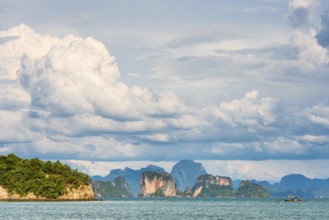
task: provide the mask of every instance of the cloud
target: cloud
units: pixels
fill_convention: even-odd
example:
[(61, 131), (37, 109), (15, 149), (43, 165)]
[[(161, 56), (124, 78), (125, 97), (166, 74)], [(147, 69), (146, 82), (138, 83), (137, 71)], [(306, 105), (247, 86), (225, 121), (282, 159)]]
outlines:
[[(178, 129), (186, 129), (194, 125), (193, 119), (187, 114), (190, 110), (174, 94), (167, 92), (159, 92), (135, 86), (129, 87), (119, 80), (120, 74), (117, 63), (102, 43), (90, 37), (84, 39), (71, 35), (61, 38), (54, 37), (37, 33), (27, 25), (20, 25), (5, 31), (1, 31), (0, 36), (8, 39), (0, 44), (0, 64), (2, 71), (0, 82), (2, 90), (0, 92), (1, 124), (7, 132), (3, 132), (0, 138), (0, 143), (18, 143), (12, 150), (19, 151), (28, 150), (28, 145), (37, 152), (44, 155), (50, 154), (57, 155), (69, 155), (73, 157), (108, 158), (131, 157), (139, 155), (130, 142), (134, 142), (115, 136), (109, 138), (108, 134), (145, 133), (154, 137), (159, 130), (169, 128)], [(26, 141), (26, 145), (18, 144)], [(112, 152), (105, 155), (104, 152)]]
[(258, 13), (266, 11), (267, 13), (271, 12), (275, 12), (279, 10), (278, 8), (273, 5), (267, 5), (263, 4), (265, 5), (259, 5), (241, 6), (220, 6), (217, 8), (221, 11), (224, 11), (242, 13)]
[(210, 115), (219, 121), (222, 121), (234, 127), (240, 125), (249, 126), (253, 128), (259, 126), (265, 126), (274, 122), (275, 120), (275, 115), (274, 111), (275, 107), (275, 101), (270, 98), (258, 98), (259, 91), (253, 91), (247, 92), (243, 98), (239, 100), (238, 99), (227, 102), (221, 102), (218, 108), (214, 107), (210, 113)]
[(306, 142), (310, 142), (315, 143), (324, 144), (329, 142), (329, 136), (323, 135), (317, 135), (319, 136), (311, 135), (304, 135), (300, 137), (299, 140)]
[(316, 36), (315, 31), (311, 30), (308, 32), (295, 31), (293, 37), (293, 42), (298, 50), (298, 58), (296, 63), (299, 68), (305, 73), (308, 74), (312, 74), (318, 72), (321, 74), (321, 71), (317, 71), (321, 68), (324, 69), (328, 69), (327, 66), (329, 62), (329, 57), (327, 51), (318, 44), (315, 37)]
[(0, 134), (0, 145), (3, 144), (20, 143), (29, 142), (33, 141), (33, 132), (30, 131), (28, 127), (24, 122), (25, 122), (25, 118), (27, 113), (23, 110), (19, 111), (12, 111), (0, 110), (0, 128), (2, 132)]
[[(203, 99), (197, 100), (201, 103), (212, 95), (214, 99), (229, 93), (235, 92), (234, 97), (248, 90), (256, 89), (265, 93), (271, 94), (277, 98), (293, 102), (299, 101), (305, 91), (300, 86), (310, 85), (319, 81), (323, 82), (328, 81), (329, 71), (328, 67), (329, 57), (327, 50), (319, 45), (316, 39), (317, 32), (311, 28), (306, 30), (302, 29), (296, 29), (286, 34), (287, 40), (280, 42), (266, 42), (263, 44), (254, 44), (255, 42), (244, 39), (231, 40), (231, 44), (227, 41), (206, 44), (202, 41), (194, 42), (195, 37), (191, 37), (191, 40), (185, 39), (180, 42), (175, 49), (169, 48), (168, 53), (172, 52), (172, 59), (165, 59), (158, 65), (152, 69), (153, 77), (157, 79), (162, 79), (164, 83), (169, 84), (166, 89), (173, 89), (178, 92), (190, 89), (187, 97), (197, 91), (196, 96), (203, 95)], [(312, 94), (313, 98), (318, 100), (318, 96), (313, 89), (308, 95)], [(273, 92), (279, 85), (282, 92)], [(294, 88), (296, 96), (288, 95)], [(196, 90), (191, 90), (191, 83)], [(298, 89), (300, 94), (296, 94)]]
[(319, 5), (319, 0), (290, 0), (289, 3), (289, 13), (288, 18), (290, 22), (293, 27), (303, 27), (303, 26), (307, 27), (310, 23), (313, 14), (312, 14), (315, 7)]
[(320, 32), (316, 35), (319, 44), (324, 47), (329, 48), (329, 9), (326, 9), (321, 16), (321, 18), (322, 28), (318, 31)]
[[(12, 59), (10, 61), (6, 56), (1, 61), (1, 65), (4, 69), (4, 75), (10, 77), (11, 80), (18, 78), (25, 89), (31, 96), (31, 109), (43, 111), (55, 116), (62, 117), (72, 116), (76, 114), (87, 113), (99, 115), (110, 118), (127, 119), (136, 119), (145, 114), (154, 115), (156, 114), (161, 115), (176, 114), (180, 112), (181, 106), (178, 99), (175, 95), (168, 93), (160, 94), (147, 89), (143, 89), (136, 86), (130, 89), (127, 85), (118, 81), (120, 75), (116, 61), (108, 52), (103, 44), (90, 37), (85, 40), (74, 36), (68, 36), (63, 39), (40, 35), (25, 25), (22, 25), (5, 32), (0, 33), (4, 36), (7, 35), (18, 36), (18, 38), (7, 42), (1, 46), (1, 54), (5, 54)], [(146, 104), (149, 108), (144, 108)]]
[[(327, 155), (325, 137), (326, 121), (329, 117), (326, 113), (326, 104), (320, 104), (292, 111), (290, 107), (280, 108), (281, 103), (263, 88), (257, 88), (254, 83), (255, 76), (272, 78), (274, 73), (284, 75), (284, 68), (295, 67), (293, 76), (304, 76), (303, 69), (315, 74), (321, 65), (325, 68), (326, 56), (316, 43), (314, 35), (301, 33), (292, 38), (292, 44), (277, 44), (259, 48), (248, 48), (232, 50), (213, 49), (213, 55), (181, 57), (173, 61), (177, 70), (186, 73), (181, 75), (174, 75), (170, 72), (171, 66), (163, 70), (163, 77), (187, 79), (185, 85), (190, 87), (199, 83), (218, 89), (245, 84), (249, 86), (237, 88), (236, 94), (219, 99), (218, 104), (195, 106), (186, 104), (172, 92), (134, 86), (129, 86), (121, 81), (119, 68), (116, 60), (102, 43), (91, 37), (83, 38), (71, 35), (61, 38), (39, 34), (25, 24), (0, 32), (0, 36), (8, 39), (0, 44), (0, 86), (0, 120), (3, 132), (0, 136), (1, 153), (14, 153), (50, 159), (83, 160), (178, 160), (183, 158), (202, 159), (245, 159), (249, 160), (291, 158), (322, 158)], [(317, 132), (312, 133), (307, 130), (309, 125)], [(200, 94), (196, 86), (193, 92)]]
[(329, 107), (328, 103), (320, 103), (316, 105), (315, 105), (312, 107), (305, 110), (306, 117), (307, 117), (309, 121), (317, 125), (324, 126), (322, 127), (329, 128)]

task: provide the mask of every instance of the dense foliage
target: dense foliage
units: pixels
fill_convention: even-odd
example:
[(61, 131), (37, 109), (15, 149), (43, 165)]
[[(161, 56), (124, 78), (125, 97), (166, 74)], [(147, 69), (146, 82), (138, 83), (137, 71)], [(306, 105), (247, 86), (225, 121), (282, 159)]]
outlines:
[(123, 196), (120, 191), (114, 184), (112, 181), (97, 181), (93, 183), (93, 185), (94, 189), (100, 197), (121, 197)]
[(123, 176), (119, 176), (113, 181), (95, 181), (93, 184), (94, 190), (97, 194), (98, 196), (103, 197), (131, 197), (133, 196), (130, 191), (129, 186)]
[(174, 181), (174, 179), (171, 175), (167, 173), (157, 172), (156, 172), (147, 171), (142, 173), (142, 178), (143, 180), (145, 176), (146, 177), (150, 180), (156, 179), (160, 180), (169, 181)]
[(242, 185), (240, 182), (240, 186), (238, 189), (236, 193), (237, 197), (252, 198), (266, 198), (270, 196), (270, 195), (263, 186), (258, 185), (249, 181), (242, 181)]
[(162, 189), (157, 189), (155, 193), (151, 194), (150, 197), (165, 197), (165, 195)]
[(16, 193), (23, 196), (27, 195), (28, 193), (32, 193), (38, 197), (44, 197), (50, 199), (55, 199), (65, 194), (67, 187), (77, 188), (81, 185), (85, 185), (89, 184), (90, 180), (89, 176), (76, 170), (72, 170), (68, 165), (63, 164), (58, 161), (54, 162), (49, 161), (45, 162), (36, 158), (28, 160), (29, 159), (22, 159), (13, 154), (9, 154), (8, 156), (0, 156), (0, 185), (10, 193)]
[(178, 190), (177, 191), (176, 193), (177, 197), (192, 197), (193, 196), (193, 192), (192, 189), (191, 189), (187, 187), (184, 192), (182, 192)]
[(235, 195), (235, 190), (230, 186), (221, 186), (213, 184), (211, 184), (206, 187), (204, 186), (199, 196), (202, 197), (208, 198), (209, 197), (234, 197)]

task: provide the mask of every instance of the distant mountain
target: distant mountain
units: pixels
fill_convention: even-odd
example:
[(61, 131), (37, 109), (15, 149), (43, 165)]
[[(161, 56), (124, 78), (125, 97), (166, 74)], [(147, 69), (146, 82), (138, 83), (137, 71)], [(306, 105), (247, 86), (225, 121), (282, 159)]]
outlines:
[(266, 181), (259, 181), (253, 180), (252, 182), (259, 184), (266, 188), (270, 194), (274, 197), (285, 197), (291, 194), (295, 195), (302, 198), (319, 198), (323, 197), (325, 198), (329, 198), (329, 179), (312, 179), (308, 178), (301, 174), (291, 174), (283, 177), (279, 183), (271, 184)]
[(133, 196), (137, 196), (139, 194), (140, 188), (139, 181), (140, 175), (144, 172), (148, 171), (153, 172), (164, 172), (166, 171), (162, 168), (157, 166), (151, 165), (148, 166), (139, 170), (135, 170), (127, 167), (124, 169), (116, 169), (111, 171), (110, 174), (102, 178), (103, 177), (96, 176), (90, 177), (95, 181), (112, 181), (118, 177), (123, 176), (127, 182), (130, 188), (130, 190), (133, 195)]
[(185, 188), (189, 188), (191, 189), (194, 185), (197, 178), (202, 175), (207, 174), (207, 173), (204, 167), (201, 163), (194, 162), (193, 160), (181, 160), (173, 166), (171, 173), (171, 174), (175, 179), (177, 185), (177, 189), (182, 192), (183, 192), (187, 189)]
[(300, 190), (308, 189), (317, 188), (325, 186), (329, 186), (329, 179), (312, 179), (308, 178), (303, 175), (299, 174), (292, 174), (285, 176), (281, 179), (280, 184), (282, 188), (287, 190), (291, 190), (302, 189)]
[(94, 181), (105, 181), (104, 178), (104, 177), (97, 175), (93, 176), (90, 178)]
[(232, 180), (232, 184), (234, 189), (237, 190), (239, 187), (239, 185), (241, 181), (240, 179), (234, 179), (236, 180)]
[(97, 198), (106, 197), (131, 197), (133, 196), (130, 191), (129, 185), (128, 184), (123, 176), (119, 176), (113, 181), (97, 181), (93, 182), (93, 189), (95, 194)]

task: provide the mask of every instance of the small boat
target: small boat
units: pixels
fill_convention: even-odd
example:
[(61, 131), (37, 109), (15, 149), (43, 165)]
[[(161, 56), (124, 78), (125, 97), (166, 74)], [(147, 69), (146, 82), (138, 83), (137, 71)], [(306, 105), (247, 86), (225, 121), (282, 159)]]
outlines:
[(288, 198), (284, 199), (285, 202), (300, 202), (301, 200), (295, 196), (289, 195)]

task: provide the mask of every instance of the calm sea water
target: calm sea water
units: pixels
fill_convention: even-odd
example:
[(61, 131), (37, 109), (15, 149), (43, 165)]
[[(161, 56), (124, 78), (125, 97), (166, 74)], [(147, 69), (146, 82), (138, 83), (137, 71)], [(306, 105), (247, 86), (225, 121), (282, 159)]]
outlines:
[(288, 203), (278, 199), (266, 199), (262, 200), (258, 199), (165, 199), (144, 199), (139, 198), (135, 199), (117, 199), (105, 201), (87, 202), (0, 202), (0, 220), (9, 219), (71, 219), (132, 219), (136, 220), (147, 219), (226, 219), (230, 219), (234, 220), (243, 219), (287, 219), (324, 220), (329, 219), (329, 199), (307, 200), (297, 203)]

